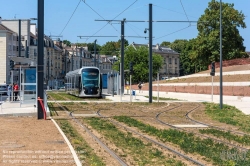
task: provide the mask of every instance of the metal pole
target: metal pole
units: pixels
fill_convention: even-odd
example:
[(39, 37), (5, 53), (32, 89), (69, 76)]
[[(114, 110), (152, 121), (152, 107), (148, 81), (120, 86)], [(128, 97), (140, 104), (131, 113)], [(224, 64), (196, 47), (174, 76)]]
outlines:
[[(43, 100), (44, 98), (44, 79), (43, 81), (44, 75), (44, 0), (38, 0), (37, 8), (38, 12), (38, 52), (37, 67), (37, 71), (38, 75), (37, 84), (38, 85), (37, 89), (38, 97)], [(42, 107), (39, 103), (38, 99), (37, 101), (37, 111), (38, 119), (43, 119), (44, 117)]]
[(213, 101), (213, 75), (212, 78), (212, 97), (211, 95), (212, 99), (212, 103)]
[[(65, 76), (67, 72), (66, 73), (67, 60), (66, 54), (66, 50), (64, 50), (64, 58), (63, 56), (64, 60), (64, 73), (65, 71), (64, 76)], [(66, 90), (66, 87), (65, 88)]]
[(132, 75), (130, 73), (130, 102), (132, 102), (132, 86), (131, 85)]
[(149, 103), (152, 103), (152, 4), (149, 4)]
[[(77, 46), (76, 44), (76, 58), (78, 57), (78, 53), (77, 55), (78, 51)], [(76, 66), (77, 67), (77, 63)], [(77, 69), (79, 68), (75, 68)], [(77, 62), (77, 61), (76, 60), (76, 62)]]
[(112, 87), (112, 97), (114, 97), (114, 70), (112, 68), (112, 78), (113, 82)]
[(71, 57), (71, 71), (73, 71), (73, 58), (74, 54), (74, 50), (73, 48), (73, 53)]
[(25, 57), (28, 58), (28, 49), (26, 48), (28, 48), (27, 44), (27, 40), (25, 40)]
[(83, 48), (81, 46), (80, 51), (80, 68), (82, 68), (82, 58)]
[(47, 86), (49, 86), (46, 88), (50, 89), (49, 83), (50, 79), (50, 71), (49, 73), (50, 69), (49, 66), (50, 68), (50, 59), (48, 54), (47, 53), (48, 59), (48, 64), (47, 62), (48, 68), (48, 82)]
[(121, 81), (121, 94), (124, 94), (124, 25), (125, 17), (122, 22), (121, 20), (121, 65), (120, 69)]
[(224, 108), (223, 107), (223, 92), (222, 77), (222, 0), (220, 0), (220, 109)]
[[(120, 102), (122, 102), (122, 94), (123, 96), (122, 91), (122, 82), (121, 84), (122, 80), (122, 77), (120, 72)], [(119, 64), (120, 66), (120, 70), (121, 68), (121, 63)], [(123, 88), (123, 90), (124, 90), (124, 89)]]
[(12, 87), (11, 93), (11, 97), (10, 101), (13, 101), (13, 70), (11, 70), (11, 89)]
[(96, 66), (96, 39), (94, 42), (94, 55), (95, 53), (94, 60), (94, 66)]
[(157, 102), (159, 102), (159, 73), (157, 73), (157, 93), (158, 91), (157, 98)]
[(19, 18), (19, 35), (18, 39), (19, 37), (18, 42), (18, 49), (19, 57), (21, 57), (21, 21)]

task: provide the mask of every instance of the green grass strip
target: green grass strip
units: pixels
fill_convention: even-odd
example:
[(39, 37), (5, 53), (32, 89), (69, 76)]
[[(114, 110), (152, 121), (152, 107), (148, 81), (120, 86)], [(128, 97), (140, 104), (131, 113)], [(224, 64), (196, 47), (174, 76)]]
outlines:
[(233, 141), (240, 143), (244, 145), (250, 145), (250, 136), (246, 135), (242, 136), (232, 134), (232, 133), (219, 130), (215, 129), (200, 129), (199, 132), (203, 134), (210, 134), (220, 138), (224, 138), (230, 141), (232, 140)]
[(47, 92), (48, 98), (48, 100), (51, 100), (52, 97), (54, 100), (64, 100), (66, 99), (59, 94), (60, 93), (51, 92)]
[[(83, 161), (84, 161), (84, 165), (91, 165), (102, 166), (106, 164), (104, 163), (103, 163), (102, 159), (95, 154), (93, 150), (87, 143), (80, 135), (71, 125), (67, 120), (57, 120), (58, 123), (62, 130), (70, 141), (71, 143), (78, 155), (80, 160)], [(80, 152), (82, 153), (79, 153)]]
[[(151, 135), (158, 137), (161, 141), (166, 142), (171, 142), (179, 146), (184, 152), (189, 153), (197, 153), (201, 155), (207, 157), (208, 161), (213, 160), (214, 164), (223, 165), (229, 165), (233, 164), (237, 165), (241, 164), (250, 165), (250, 161), (248, 159), (247, 161), (240, 158), (241, 159), (235, 160), (225, 160), (225, 158), (222, 158), (221, 155), (222, 153), (227, 152), (231, 154), (238, 154), (239, 152), (235, 149), (230, 148), (227, 146), (221, 143), (216, 143), (211, 139), (202, 139), (198, 137), (195, 137), (194, 134), (180, 131), (173, 129), (164, 130), (158, 129), (153, 126), (148, 125), (141, 122), (135, 119), (125, 116), (115, 116), (114, 119), (119, 120), (117, 121), (122, 122), (130, 126), (136, 127), (142, 131)], [(248, 153), (246, 154), (248, 158), (250, 157), (250, 153), (246, 152)]]
[(213, 120), (216, 120), (222, 123), (224, 123), (232, 125), (239, 127), (239, 129), (246, 132), (250, 132), (250, 118), (249, 116), (244, 114), (239, 110), (232, 106), (224, 105), (223, 104), (223, 109), (220, 109), (220, 105), (219, 104), (209, 103), (204, 103), (206, 107), (206, 114), (210, 116)]
[(120, 131), (111, 123), (103, 119), (97, 118), (86, 118), (82, 120), (84, 120), (96, 130), (104, 135), (106, 139), (110, 140), (118, 147), (122, 149), (123, 149), (125, 156), (127, 153), (130, 157), (131, 155), (136, 163), (132, 164), (134, 165), (162, 165), (173, 166), (173, 165), (178, 166), (185, 165), (180, 161), (176, 161), (173, 159), (167, 159), (163, 156), (162, 152), (155, 148), (153, 148), (151, 143), (146, 144), (142, 141), (139, 139), (132, 136), (132, 133), (128, 132), (127, 133)]

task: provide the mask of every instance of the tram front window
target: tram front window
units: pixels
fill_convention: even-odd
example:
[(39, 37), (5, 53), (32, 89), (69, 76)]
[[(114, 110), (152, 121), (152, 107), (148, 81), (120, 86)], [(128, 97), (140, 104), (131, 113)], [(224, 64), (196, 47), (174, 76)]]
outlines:
[(98, 87), (98, 83), (99, 79), (98, 77), (98, 73), (94, 72), (83, 72), (82, 78), (82, 82), (84, 87)]

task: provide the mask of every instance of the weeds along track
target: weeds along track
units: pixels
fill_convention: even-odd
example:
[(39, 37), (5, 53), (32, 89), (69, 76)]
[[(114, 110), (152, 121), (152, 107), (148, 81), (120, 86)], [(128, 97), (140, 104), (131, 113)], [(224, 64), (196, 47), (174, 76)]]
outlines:
[[(143, 153), (139, 152), (130, 151), (132, 146), (141, 148), (137, 143), (141, 141), (147, 149), (157, 149), (151, 153), (157, 155), (163, 153), (161, 158), (168, 159), (177, 157), (177, 161), (183, 161), (184, 164), (191, 165), (230, 165), (232, 161), (237, 165), (250, 165), (250, 151), (247, 150), (250, 146), (250, 139), (231, 134), (233, 137), (216, 136), (213, 132), (219, 132), (210, 126), (218, 126), (226, 131), (237, 126), (232, 125), (228, 125), (222, 122), (212, 119), (210, 115), (206, 115), (205, 104), (196, 103), (180, 102), (138, 103), (140, 102), (124, 103), (92, 101), (75, 101), (65, 102), (60, 101), (56, 104), (61, 106), (57, 106), (59, 118), (68, 118), (75, 122), (74, 127), (83, 125), (98, 137), (104, 143), (110, 147), (116, 154), (124, 160), (126, 165), (140, 165), (138, 161), (133, 158), (135, 154), (148, 158)], [(224, 158), (228, 154), (236, 154), (238, 160)], [(115, 128), (118, 132), (114, 135), (110, 136), (105, 135)], [(146, 161), (155, 162), (159, 158), (152, 159), (142, 160), (149, 165)], [(191, 125), (187, 128), (177, 127), (182, 125)], [(203, 125), (208, 125), (206, 129), (205, 127), (199, 128)], [(127, 139), (127, 136), (133, 137), (133, 139)], [(200, 126), (196, 121), (203, 123)], [(199, 127), (190, 127), (198, 124)], [(91, 118), (85, 117), (89, 114)], [(201, 132), (201, 130), (206, 130), (206, 132)], [(130, 142), (134, 145), (126, 144)], [(237, 140), (233, 139), (237, 136)], [(110, 127), (112, 123), (113, 127)], [(238, 142), (239, 140), (244, 142)]]
[[(194, 126), (190, 128), (181, 127), (177, 125), (169, 123), (169, 121), (175, 123), (184, 125), (197, 125), (197, 124), (201, 125), (207, 126), (213, 128), (220, 129), (218, 130), (230, 131), (225, 128), (221, 128), (205, 123), (199, 122), (193, 119), (188, 116), (190, 114), (201, 107), (201, 104), (199, 103), (194, 104), (189, 107), (188, 107), (185, 105), (184, 107), (182, 103), (179, 103), (178, 105), (168, 109), (164, 111), (162, 111), (156, 114), (155, 118), (158, 122), (171, 128), (190, 133), (195, 133), (195, 135), (200, 137), (203, 138), (208, 138), (220, 143), (222, 143), (234, 148), (238, 149), (242, 151), (247, 151), (250, 149), (236, 145), (227, 141), (227, 142), (214, 137), (212, 137), (202, 134), (199, 133), (196, 128), (199, 128), (199, 126), (196, 127)], [(178, 116), (168, 116), (168, 113), (171, 113), (178, 114)], [(165, 116), (165, 118), (160, 119), (163, 113)], [(201, 126), (200, 126), (201, 128), (203, 127)], [(194, 129), (195, 127), (195, 131)]]
[[(191, 114), (197, 109), (192, 109), (194, 110), (189, 110), (186, 114), (185, 116), (186, 118), (194, 123), (202, 125), (209, 126), (210, 128), (214, 128), (215, 129), (224, 131), (240, 135), (246, 135), (250, 136), (250, 134), (247, 133), (234, 130), (226, 129), (228, 128), (218, 127), (218, 126), (207, 123), (201, 121), (195, 120), (194, 117), (193, 119)], [(199, 106), (201, 105), (199, 102)]]
[(117, 121), (114, 120), (108, 117), (104, 116), (101, 114), (101, 110), (97, 111), (97, 113), (100, 117), (108, 119), (109, 121), (116, 125), (120, 126), (126, 130), (131, 132), (151, 142), (157, 145), (162, 148), (167, 150), (185, 159), (188, 161), (189, 161), (197, 165), (202, 165), (200, 166), (206, 165), (190, 157), (189, 156), (175, 150), (169, 146), (168, 146), (163, 143), (151, 138), (143, 133), (141, 132), (136, 131), (130, 128), (129, 127), (117, 122)]
[(59, 107), (60, 109), (64, 111), (64, 113), (67, 113), (60, 116), (60, 113), (57, 112), (59, 111), (53, 110), (54, 111), (55, 111), (57, 115), (59, 115), (59, 118), (63, 119), (66, 118), (66, 119), (69, 118), (73, 120), (82, 128), (98, 143), (101, 147), (121, 165), (123, 166), (127, 166), (128, 164), (123, 161), (123, 159), (107, 146), (106, 146), (104, 142), (103, 142), (90, 130), (75, 117), (73, 116), (72, 112), (70, 112), (64, 108), (61, 104), (52, 98), (52, 101), (53, 99), (55, 104), (56, 103)]

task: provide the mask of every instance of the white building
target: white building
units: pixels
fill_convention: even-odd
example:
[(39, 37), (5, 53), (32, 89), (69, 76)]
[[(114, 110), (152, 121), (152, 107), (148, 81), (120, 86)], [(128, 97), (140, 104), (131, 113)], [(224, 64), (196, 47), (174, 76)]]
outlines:
[(0, 16), (0, 63), (0, 84), (9, 84), (11, 76), (10, 75), (10, 58), (8, 57), (15, 56), (16, 56), (17, 53), (16, 48), (18, 45), (18, 40), (17, 42), (18, 36), (18, 34), (14, 32), (14, 31), (2, 24), (2, 21)]

